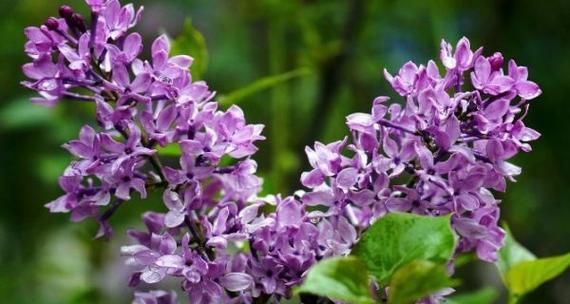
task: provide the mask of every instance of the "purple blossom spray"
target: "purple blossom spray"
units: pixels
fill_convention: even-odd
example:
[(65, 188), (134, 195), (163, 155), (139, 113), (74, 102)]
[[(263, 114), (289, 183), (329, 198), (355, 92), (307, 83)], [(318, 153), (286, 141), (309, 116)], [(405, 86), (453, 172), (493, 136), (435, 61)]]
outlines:
[[(422, 66), (409, 61), (394, 75), (384, 72), (386, 78), (404, 102), (388, 104), (388, 97), (376, 97), (370, 113), (355, 113), (346, 117), (351, 136), (329, 144), (316, 143), (305, 150), (312, 169), (302, 174), (301, 180), (306, 189), (298, 191), (292, 196), (271, 195), (263, 198), (258, 197), (262, 181), (256, 174), (257, 163), (250, 157), (257, 151), (255, 141), (263, 140), (262, 125), (247, 124), (241, 109), (237, 105), (221, 111), (214, 100), (215, 95), (204, 81), (193, 81), (190, 72), (193, 59), (188, 56), (169, 56), (170, 45), (168, 37), (161, 35), (151, 44), (151, 59), (140, 59), (143, 48), (141, 34), (130, 31), (141, 18), (142, 8), (136, 10), (131, 3), (122, 7), (117, 0), (87, 0), (92, 12), (90, 22), (67, 5), (60, 8), (58, 17), (50, 17), (41, 27), (27, 27), (25, 51), (32, 61), (23, 66), (23, 72), (29, 79), (21, 84), (39, 93), (31, 102), (51, 107), (65, 99), (96, 104), (96, 125), (82, 127), (78, 138), (63, 145), (75, 157), (59, 179), (64, 195), (45, 205), (52, 212), (70, 212), (72, 222), (94, 217), (100, 224), (99, 236), (111, 236), (108, 219), (135, 195), (145, 199), (149, 191), (161, 191), (166, 213), (146, 212), (142, 217), (147, 231), (127, 231), (135, 243), (120, 250), (134, 270), (128, 285), (158, 283), (168, 276), (177, 278), (191, 303), (250, 303), (261, 300), (279, 301), (290, 296), (292, 287), (300, 283), (310, 266), (323, 258), (348, 254), (364, 230), (376, 220), (391, 212), (407, 212), (430, 216), (452, 215), (452, 225), (459, 237), (456, 253), (474, 251), (481, 260), (492, 262), (503, 242), (504, 232), (498, 225), (500, 210), (493, 193), (506, 191), (506, 180), (512, 180), (522, 169), (507, 161), (520, 151), (531, 151), (529, 143), (540, 135), (523, 123), (531, 101), (542, 93), (537, 85), (528, 79), (527, 69), (510, 60), (505, 73), (503, 57), (499, 52), (485, 58), (481, 48), (473, 51), (467, 38), (460, 39), (455, 48), (442, 40), (440, 56), (442, 69), (433, 60)], [(176, 294), (170, 291), (135, 292), (135, 303), (176, 303)], [(177, 145), (182, 152), (177, 165), (163, 165), (159, 149), (169, 145)], [(223, 165), (222, 158), (232, 158), (231, 165)]]

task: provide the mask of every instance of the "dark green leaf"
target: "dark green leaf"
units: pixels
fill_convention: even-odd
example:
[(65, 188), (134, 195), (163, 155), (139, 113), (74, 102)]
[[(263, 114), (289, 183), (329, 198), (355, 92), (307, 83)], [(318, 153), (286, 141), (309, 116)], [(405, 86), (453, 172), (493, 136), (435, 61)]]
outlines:
[(390, 282), (389, 296), (388, 303), (393, 304), (407, 304), (414, 303), (415, 301), (428, 296), (442, 289), (456, 285), (455, 281), (451, 280), (448, 276), (444, 265), (435, 264), (435, 263), (423, 260), (415, 260), (401, 267), (394, 273)]
[(495, 289), (488, 287), (474, 292), (463, 294), (453, 296), (449, 297), (446, 303), (451, 304), (491, 304), (498, 298), (498, 293)]
[(240, 102), (244, 98), (254, 94), (258, 92), (275, 86), (292, 79), (310, 74), (311, 70), (308, 68), (301, 68), (281, 74), (266, 77), (259, 79), (248, 85), (244, 87), (229, 93), (219, 98), (219, 102), (224, 105), (234, 104)]
[(369, 285), (369, 276), (366, 270), (365, 264), (353, 255), (348, 257), (335, 257), (323, 260), (311, 267), (303, 284), (295, 289), (295, 294), (302, 293), (308, 293), (326, 297), (332, 299), (349, 303), (360, 304), (371, 304), (373, 301)]
[(191, 73), (194, 80), (201, 79), (207, 68), (208, 60), (208, 53), (204, 37), (198, 30), (193, 27), (191, 19), (187, 18), (184, 23), (183, 30), (181, 34), (171, 42), (171, 55), (190, 55), (194, 60), (191, 68)]
[(374, 223), (363, 235), (353, 252), (362, 259), (381, 284), (386, 284), (397, 268), (414, 260), (420, 259), (443, 264), (450, 259), (455, 247), (455, 236), (451, 228), (449, 216), (441, 217), (429, 217), (411, 214), (391, 213)]

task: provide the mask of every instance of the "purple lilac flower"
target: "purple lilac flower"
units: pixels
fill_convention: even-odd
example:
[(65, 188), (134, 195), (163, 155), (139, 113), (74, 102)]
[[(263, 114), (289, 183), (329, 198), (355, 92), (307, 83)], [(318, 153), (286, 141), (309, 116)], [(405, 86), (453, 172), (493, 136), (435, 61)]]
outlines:
[[(498, 226), (499, 211), (498, 202), (490, 190), (505, 191), (505, 179), (513, 180), (520, 172), (520, 168), (506, 161), (521, 151), (530, 151), (530, 146), (526, 143), (539, 137), (537, 132), (522, 124), (528, 101), (542, 93), (535, 83), (527, 80), (526, 68), (519, 68), (512, 60), (509, 65), (509, 74), (504, 74), (500, 65), (504, 60), (499, 52), (488, 58), (481, 55), (481, 50), (470, 51), (468, 40), (464, 38), (458, 43), (457, 50), (453, 55), (450, 44), (442, 42), (441, 57), (447, 72), (443, 77), (423, 66), (407, 62), (395, 77), (385, 72), (387, 79), (401, 96), (406, 97), (405, 107), (394, 104), (385, 107), (386, 98), (377, 99), (371, 114), (357, 113), (348, 116), (347, 123), (352, 132), (353, 144), (343, 144), (342, 148), (354, 154), (349, 158), (338, 148), (324, 149), (324, 145), (317, 143), (314, 150), (307, 149), (313, 170), (303, 174), (302, 183), (313, 191), (303, 195), (300, 200), (309, 206), (319, 203), (330, 208), (324, 215), (349, 218), (355, 226), (364, 227), (387, 212), (410, 212), (435, 216), (453, 213), (453, 225), (461, 237), (457, 253), (475, 249), (481, 260), (490, 261), (496, 260), (496, 252), (501, 245), (504, 233)], [(465, 74), (471, 75), (474, 91), (462, 90)], [(531, 136), (519, 141), (518, 131), (512, 132), (517, 125)], [(404, 184), (393, 183), (387, 180), (406, 177), (410, 180)], [(378, 183), (382, 185), (382, 190), (366, 193)], [(524, 76), (519, 78), (517, 70)]]
[[(461, 238), (457, 252), (475, 250), (484, 261), (494, 261), (505, 233), (498, 227), (499, 209), (491, 190), (505, 192), (505, 179), (513, 180), (520, 172), (520, 168), (506, 161), (521, 151), (531, 151), (527, 142), (538, 138), (539, 134), (522, 123), (529, 101), (541, 94), (537, 84), (527, 80), (527, 70), (510, 61), (508, 75), (502, 71), (503, 56), (499, 53), (484, 58), (481, 49), (471, 52), (468, 39), (462, 38), (453, 54), (449, 44), (443, 41), (441, 55), (447, 74), (440, 76), (431, 60), (427, 67), (407, 62), (395, 77), (385, 72), (387, 79), (398, 93), (407, 99), (404, 107), (394, 104), (385, 107), (386, 98), (377, 99), (371, 114), (357, 113), (348, 116), (347, 123), (352, 132), (353, 143), (344, 145), (344, 149), (353, 153), (350, 159), (337, 148), (331, 151), (318, 142), (313, 150), (307, 149), (313, 170), (303, 174), (302, 183), (313, 190), (301, 197), (301, 201), (311, 206), (317, 202), (330, 207), (327, 216), (341, 216), (350, 219), (355, 226), (365, 227), (386, 212), (410, 212), (435, 216), (452, 213), (453, 224)], [(383, 184), (383, 189), (374, 196), (365, 193), (377, 183)], [(474, 90), (463, 90), (466, 74), (471, 76)], [(409, 181), (404, 184), (391, 183), (385, 180), (408, 176)], [(530, 135), (520, 142), (519, 129)], [(354, 199), (363, 196), (367, 199)]]
[(177, 303), (177, 294), (173, 291), (168, 292), (160, 290), (153, 290), (146, 292), (135, 292), (134, 297), (133, 304), (173, 304)]
[[(264, 138), (261, 134), (263, 125), (247, 125), (242, 110), (235, 106), (223, 111), (211, 100), (214, 95), (204, 82), (192, 82), (189, 70), (193, 58), (187, 56), (169, 57), (170, 45), (168, 37), (162, 35), (151, 46), (152, 62), (138, 58), (143, 48), (140, 34), (127, 32), (139, 21), (141, 9), (136, 13), (132, 4), (121, 6), (118, 1), (87, 1), (92, 11), (93, 22), (87, 22), (69, 6), (60, 7), (60, 18), (50, 17), (44, 26), (25, 29), (28, 40), (25, 50), (33, 61), (22, 68), (30, 80), (22, 83), (42, 96), (33, 100), (51, 107), (63, 98), (96, 103), (98, 127), (86, 125), (81, 130), (79, 138), (64, 145), (75, 157), (59, 181), (65, 195), (46, 205), (53, 212), (71, 212), (74, 222), (93, 216), (102, 225), (98, 235), (111, 235), (108, 219), (136, 192), (143, 199), (152, 188), (164, 187), (164, 205), (169, 211), (165, 214), (148, 213), (143, 217), (150, 232), (129, 231), (138, 244), (124, 247), (123, 251), (135, 271), (129, 283), (133, 286), (142, 281), (153, 284), (169, 276), (182, 277), (182, 285), (193, 302), (211, 303), (230, 298), (226, 292), (240, 293), (240, 297), (252, 298), (244, 292), (252, 288), (253, 279), (246, 271), (246, 260), (243, 256), (226, 254), (225, 250), (235, 242), (248, 240), (238, 214), (261, 188), (261, 180), (255, 175), (257, 164), (250, 158), (256, 151), (255, 142)], [(181, 145), (180, 167), (163, 166), (157, 152), (158, 146)], [(135, 301), (165, 303), (175, 302), (175, 298), (166, 292), (137, 293)], [(236, 159), (231, 166), (219, 166), (224, 155)]]
[[(262, 181), (256, 174), (257, 164), (252, 158), (257, 150), (255, 143), (262, 139), (263, 125), (247, 124), (242, 110), (237, 105), (221, 111), (205, 81), (193, 81), (189, 72), (193, 59), (188, 56), (171, 56), (168, 36), (162, 35), (151, 44), (151, 60), (139, 58), (143, 48), (140, 33), (128, 33), (140, 19), (142, 8), (136, 12), (132, 4), (121, 6), (118, 1), (87, 0), (93, 20), (87, 22), (69, 6), (61, 6), (59, 18), (50, 17), (43, 26), (27, 28), (25, 50), (33, 62), (23, 65), (23, 72), (30, 79), (22, 84), (40, 94), (31, 101), (52, 107), (64, 98), (96, 103), (97, 126), (83, 126), (78, 138), (63, 145), (75, 158), (59, 179), (64, 195), (45, 205), (53, 212), (70, 212), (73, 222), (94, 217), (101, 225), (98, 235), (111, 236), (109, 218), (135, 193), (144, 199), (149, 191), (162, 191), (165, 213), (146, 212), (142, 217), (147, 231), (129, 230), (128, 235), (136, 242), (121, 249), (133, 271), (128, 285), (154, 284), (168, 277), (178, 278), (191, 303), (249, 303), (258, 298), (278, 302), (291, 295), (291, 288), (301, 282), (310, 266), (325, 257), (349, 254), (360, 235), (374, 221), (391, 212), (408, 212), (431, 216), (452, 215), (452, 225), (460, 237), (456, 253), (475, 251), (483, 261), (494, 261), (503, 242), (504, 232), (498, 225), (500, 210), (494, 192), (502, 192), (522, 169), (508, 161), (520, 151), (531, 151), (529, 143), (541, 135), (523, 123), (531, 101), (541, 94), (539, 87), (528, 79), (528, 69), (509, 60), (507, 73), (503, 71), (504, 59), (499, 52), (485, 58), (481, 48), (472, 52), (469, 40), (462, 38), (454, 48), (442, 40), (440, 56), (445, 73), (431, 60), (424, 66), (407, 61), (395, 76), (385, 71), (386, 79), (406, 103), (388, 104), (389, 97), (380, 96), (373, 101), (371, 113), (355, 113), (346, 117), (351, 136), (329, 144), (318, 143), (305, 149), (311, 169), (300, 176), (305, 189), (290, 196), (273, 195), (258, 197)], [(176, 302), (176, 294), (171, 291), (135, 292), (134, 303), (156, 304)], [(160, 147), (177, 144), (182, 152), (178, 160), (162, 166)], [(423, 302), (437, 302), (443, 294), (437, 294)], [(223, 157), (233, 159), (232, 165), (222, 165)]]
[[(481, 260), (495, 262), (497, 250), (503, 245), (504, 232), (498, 225), (500, 212), (498, 200), (494, 198), (494, 191), (505, 192), (507, 180), (512, 180), (522, 169), (507, 161), (520, 151), (531, 151), (528, 142), (539, 138), (537, 132), (525, 126), (523, 122), (530, 100), (542, 93), (535, 83), (527, 80), (526, 68), (519, 68), (511, 61), (508, 75), (502, 72), (501, 66), (503, 59), (499, 52), (484, 58), (481, 50), (470, 51), (468, 39), (461, 39), (456, 51), (453, 55), (447, 43), (442, 42), (446, 73), (441, 76), (434, 62), (430, 61), (427, 67), (406, 62), (396, 77), (386, 73), (387, 78), (397, 92), (407, 100), (403, 107), (398, 104), (386, 105), (387, 97), (379, 97), (374, 101), (371, 113), (356, 113), (348, 116), (347, 121), (352, 137), (351, 144), (347, 139), (327, 145), (316, 142), (315, 147), (306, 149), (312, 169), (302, 174), (301, 181), (311, 191), (298, 193), (293, 197), (273, 198), (277, 210), (275, 215), (266, 215), (252, 232), (252, 250), (254, 263), (251, 270), (261, 292), (286, 296), (290, 284), (294, 284), (314, 260), (319, 260), (327, 256), (347, 254), (358, 238), (357, 233), (388, 212), (409, 212), (431, 216), (452, 214), (452, 225), (460, 237), (456, 253), (475, 251)], [(472, 75), (473, 91), (463, 89), (468, 79), (465, 75)], [(433, 297), (424, 301), (438, 302), (439, 297)], [(294, 246), (298, 242), (305, 242), (303, 246)], [(318, 229), (310, 228), (315, 222)], [(521, 79), (515, 71), (521, 71)]]

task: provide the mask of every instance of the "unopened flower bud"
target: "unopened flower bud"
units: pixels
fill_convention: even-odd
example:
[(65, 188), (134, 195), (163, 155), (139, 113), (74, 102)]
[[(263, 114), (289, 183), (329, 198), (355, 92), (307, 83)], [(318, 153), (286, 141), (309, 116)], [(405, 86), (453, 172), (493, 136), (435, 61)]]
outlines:
[(490, 58), (489, 56), (489, 61), (491, 65), (491, 67), (493, 71), (497, 71), (500, 70), (503, 65), (504, 60), (503, 55), (499, 52), (495, 52)]
[(74, 13), (73, 9), (69, 6), (65, 5), (61, 5), (59, 9), (59, 14), (62, 18), (66, 19), (70, 19)]
[(49, 17), (44, 24), (48, 29), (53, 31), (58, 29), (59, 25), (59, 24), (58, 20), (54, 17)]
[(71, 16), (71, 19), (73, 27), (77, 28), (81, 33), (86, 32), (86, 29), (85, 20), (83, 16), (79, 14), (75, 13)]

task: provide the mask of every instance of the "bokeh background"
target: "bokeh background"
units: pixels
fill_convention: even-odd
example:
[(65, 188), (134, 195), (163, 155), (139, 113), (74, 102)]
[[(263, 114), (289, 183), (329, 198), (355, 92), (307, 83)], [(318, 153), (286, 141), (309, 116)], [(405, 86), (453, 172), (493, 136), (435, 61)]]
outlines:
[[(331, 141), (347, 135), (343, 116), (355, 111), (368, 111), (374, 97), (391, 91), (380, 73), (384, 67), (393, 72), (408, 59), (421, 63), (437, 55), (441, 37), (454, 43), (463, 35), (470, 38), (474, 46), (484, 45), (488, 53), (497, 50), (529, 67), (531, 79), (540, 84), (544, 94), (532, 103), (527, 124), (543, 133), (530, 154), (517, 156), (514, 162), (525, 169), (503, 198), (503, 216), (520, 242), (541, 257), (570, 252), (570, 106), (567, 95), (570, 82), (570, 1), (497, 0), (475, 1), (350, 0), (346, 1), (311, 0), (188, 0), (134, 1), (145, 6), (144, 18), (138, 27), (148, 44), (156, 35), (165, 32), (176, 38), (182, 31), (185, 18), (191, 18), (194, 27), (202, 33), (208, 50), (208, 65), (202, 77), (223, 97), (263, 77), (295, 71), (287, 76), (290, 80), (238, 100), (250, 122), (265, 124), (267, 138), (256, 157), (265, 180), (264, 191), (289, 193), (299, 187), (298, 176), (308, 166), (302, 148), (316, 140)], [(118, 246), (125, 241), (122, 232), (128, 227), (136, 226), (142, 209), (162, 210), (159, 198), (129, 202), (112, 220), (117, 235), (111, 243), (91, 240), (97, 228), (93, 222), (69, 223), (67, 215), (50, 215), (42, 205), (61, 194), (56, 180), (71, 158), (59, 145), (76, 136), (82, 123), (90, 121), (93, 108), (84, 104), (60, 103), (55, 109), (46, 109), (29, 103), (30, 94), (18, 84), (23, 78), (20, 67), (27, 61), (23, 53), (24, 26), (40, 24), (62, 4), (69, 4), (86, 14), (86, 6), (80, 0), (1, 0), (0, 9), (0, 303), (129, 303), (131, 293), (127, 288)], [(494, 267), (475, 262), (459, 270), (463, 290), (491, 287), (503, 292)], [(525, 303), (570, 303), (570, 272), (527, 296)]]

